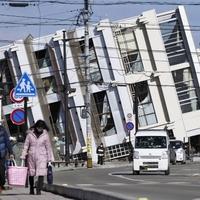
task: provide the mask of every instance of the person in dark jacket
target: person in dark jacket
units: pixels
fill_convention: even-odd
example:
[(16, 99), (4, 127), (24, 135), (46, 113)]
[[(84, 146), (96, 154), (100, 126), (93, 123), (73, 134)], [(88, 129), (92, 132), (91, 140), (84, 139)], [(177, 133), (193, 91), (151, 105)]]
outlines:
[(97, 147), (97, 151), (96, 152), (98, 156), (98, 160), (97, 164), (103, 165), (104, 157), (105, 149), (103, 145), (103, 143), (102, 143)]
[(9, 153), (11, 159), (13, 159), (14, 158), (11, 144), (10, 143), (9, 137), (7, 132), (5, 128), (1, 125), (0, 126), (0, 192), (1, 194), (3, 187), (4, 189), (5, 179), (5, 173), (6, 167), (5, 169), (5, 164), (7, 153)]

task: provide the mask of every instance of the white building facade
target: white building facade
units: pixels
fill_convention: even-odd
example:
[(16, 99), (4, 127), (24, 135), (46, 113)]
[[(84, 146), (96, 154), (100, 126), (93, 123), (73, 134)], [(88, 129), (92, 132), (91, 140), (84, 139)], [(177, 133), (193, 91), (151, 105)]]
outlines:
[[(159, 14), (152, 10), (144, 12), (138, 16), (113, 22), (104, 19), (97, 24), (90, 26), (90, 40), (89, 44), (90, 56), (91, 107), (92, 149), (93, 160), (96, 160), (96, 148), (102, 141), (106, 149), (106, 159), (113, 159), (129, 155), (129, 142), (133, 137), (135, 129), (166, 129), (171, 137), (175, 137), (194, 146), (198, 149), (198, 135), (200, 135), (200, 93), (199, 89), (200, 77), (199, 73), (200, 67), (195, 47), (184, 7), (180, 6), (175, 10)], [(3, 106), (3, 114), (11, 135), (17, 135), (24, 131), (22, 126), (13, 125), (10, 119), (10, 115), (16, 106), (9, 99), (9, 91), (15, 87), (23, 72), (27, 72), (37, 89), (37, 96), (28, 99), (28, 125), (30, 126), (38, 119), (44, 119), (51, 128), (51, 136), (64, 137), (64, 117), (63, 82), (63, 34), (62, 30), (54, 34), (35, 39), (29, 36), (24, 40), (17, 41), (13, 44), (0, 48), (0, 66), (4, 91)], [(77, 89), (75, 93), (69, 95), (69, 117), (68, 125), (70, 136), (70, 155), (84, 156), (87, 144), (86, 121), (83, 113), (85, 105), (85, 88), (87, 83), (85, 77), (84, 52), (84, 28), (79, 28), (67, 33), (66, 61), (68, 87)], [(128, 131), (126, 125), (129, 121), (135, 125), (133, 130)], [(135, 121), (135, 114), (138, 116)]]

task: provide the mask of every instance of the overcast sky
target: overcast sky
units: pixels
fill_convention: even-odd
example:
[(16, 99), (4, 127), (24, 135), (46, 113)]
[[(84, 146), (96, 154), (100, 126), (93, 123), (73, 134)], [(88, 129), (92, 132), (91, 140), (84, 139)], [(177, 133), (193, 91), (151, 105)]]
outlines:
[[(40, 4), (33, 5), (23, 8), (10, 7), (7, 5), (0, 4), (0, 18), (1, 16), (0, 25), (0, 46), (5, 45), (7, 41), (10, 42), (17, 39), (23, 39), (29, 35), (27, 34), (31, 34), (35, 37), (38, 37), (53, 33), (57, 30), (64, 29), (73, 29), (76, 25), (77, 17), (84, 5), (81, 3), (85, 0), (75, 0), (70, 2), (78, 2), (78, 5), (63, 4), (59, 4), (60, 1), (55, 1), (55, 3), (47, 3), (47, 0), (39, 0)], [(125, 4), (125, 2), (129, 1), (123, 0), (108, 0), (104, 2), (123, 2), (124, 4), (114, 5), (96, 5), (92, 6), (93, 16), (92, 14), (91, 21), (94, 23), (102, 19), (108, 18), (112, 20), (116, 20), (139, 15), (144, 11), (152, 9), (155, 9), (157, 13), (163, 12), (168, 10), (175, 9), (178, 5), (168, 5), (163, 2), (170, 2), (168, 1), (160, 1), (164, 5), (160, 5), (144, 4), (146, 5)], [(194, 37), (196, 47), (199, 47), (200, 35), (200, 5), (185, 5), (186, 12), (188, 17), (191, 28), (193, 31), (195, 26), (195, 31), (192, 32)], [(94, 3), (103, 2), (99, 0), (93, 0)], [(69, 2), (71, 1), (65, 0), (61, 0), (65, 2)], [(173, 1), (176, 2), (185, 2), (183, 1)], [(6, 2), (1, 0), (0, 0), (1, 3)], [(198, 2), (197, 0), (192, 2)]]

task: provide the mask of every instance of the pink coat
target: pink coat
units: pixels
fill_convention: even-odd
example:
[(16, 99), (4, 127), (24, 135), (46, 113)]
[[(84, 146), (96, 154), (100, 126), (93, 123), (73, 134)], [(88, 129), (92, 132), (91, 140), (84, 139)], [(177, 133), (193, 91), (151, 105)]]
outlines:
[(43, 132), (37, 139), (37, 137), (32, 129), (31, 129), (27, 131), (27, 134), (26, 139), (24, 144), (24, 148), (22, 152), (21, 158), (24, 159), (26, 158), (26, 154), (27, 156), (27, 160), (28, 164), (29, 174), (31, 176), (43, 176), (47, 175), (47, 163), (54, 160), (53, 152), (52, 149), (51, 144), (48, 133), (46, 130), (43, 130)]

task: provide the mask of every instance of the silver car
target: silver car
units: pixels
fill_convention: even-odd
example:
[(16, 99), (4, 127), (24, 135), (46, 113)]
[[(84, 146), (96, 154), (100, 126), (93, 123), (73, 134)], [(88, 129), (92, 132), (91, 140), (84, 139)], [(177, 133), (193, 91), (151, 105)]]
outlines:
[(183, 142), (180, 140), (170, 140), (170, 144), (171, 148), (175, 151), (176, 155), (176, 162), (181, 162), (183, 164), (187, 163), (186, 162), (186, 155)]

